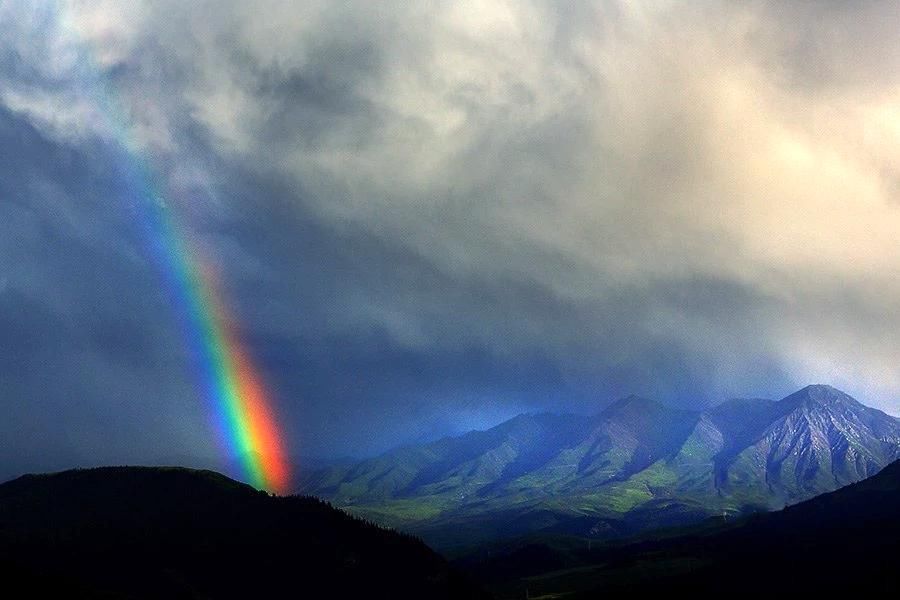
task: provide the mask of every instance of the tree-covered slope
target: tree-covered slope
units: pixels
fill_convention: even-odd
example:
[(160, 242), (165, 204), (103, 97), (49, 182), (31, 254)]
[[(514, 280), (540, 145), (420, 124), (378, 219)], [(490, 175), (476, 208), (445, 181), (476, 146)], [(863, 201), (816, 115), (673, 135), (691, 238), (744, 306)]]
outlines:
[(314, 498), (274, 497), (212, 472), (182, 469), (122, 467), (72, 471), (48, 475), (28, 475), (0, 485), (0, 572), (4, 588), (14, 597), (17, 590), (28, 590), (28, 597), (181, 598), (348, 598), (371, 597), (418, 598), (476, 598), (481, 594), (455, 574), (440, 557), (416, 539), (356, 519)]

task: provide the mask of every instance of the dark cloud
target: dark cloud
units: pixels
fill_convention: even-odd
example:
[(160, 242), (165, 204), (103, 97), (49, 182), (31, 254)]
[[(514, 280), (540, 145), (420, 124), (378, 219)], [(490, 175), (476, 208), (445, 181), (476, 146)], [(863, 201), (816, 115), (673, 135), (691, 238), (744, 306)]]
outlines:
[(0, 177), (0, 238), (2, 269), (0, 288), (0, 392), (7, 417), (0, 426), (6, 460), (2, 470), (54, 468), (75, 464), (144, 460), (184, 446), (200, 456), (213, 453), (209, 429), (188, 378), (179, 332), (174, 327), (172, 311), (152, 269), (143, 257), (114, 175), (105, 165), (110, 155), (63, 148), (41, 137), (29, 124), (3, 112), (0, 116), (0, 147), (5, 148)]
[(489, 424), (523, 410), (594, 410), (615, 397), (636, 392), (691, 407), (738, 395), (778, 396), (813, 380), (832, 383), (896, 413), (898, 345), (883, 332), (895, 330), (900, 266), (893, 251), (900, 228), (895, 199), (900, 134), (891, 6), (878, 3), (647, 5), (583, 1), (565, 8), (543, 2), (377, 3), (100, 3), (41, 9), (14, 2), (1, 9), (0, 76), (0, 195), (0, 297), (4, 310), (0, 333), (21, 341), (21, 349), (3, 351), (4, 396), (20, 403), (9, 426), (12, 447), (40, 455), (33, 432), (48, 431), (47, 454), (91, 461), (213, 454), (214, 438), (194, 386), (172, 298), (141, 234), (139, 205), (149, 192), (144, 169), (194, 240), (213, 256), (244, 336), (274, 389), (294, 453), (368, 453), (402, 442)]

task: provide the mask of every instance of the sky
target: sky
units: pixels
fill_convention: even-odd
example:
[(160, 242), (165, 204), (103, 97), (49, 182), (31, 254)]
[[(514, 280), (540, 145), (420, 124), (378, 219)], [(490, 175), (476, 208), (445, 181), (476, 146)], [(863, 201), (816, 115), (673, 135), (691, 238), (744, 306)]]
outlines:
[(200, 395), (174, 303), (138, 225), (138, 194), (127, 173), (137, 165), (147, 172), (190, 241), (207, 251), (248, 351), (261, 371), (292, 457), (357, 456), (494, 424), (524, 411), (593, 412), (631, 392), (692, 409), (743, 396), (779, 398), (809, 383), (829, 383), (890, 414), (900, 415), (900, 55), (900, 4), (887, 2), (567, 2), (171, 1), (26, 2), (0, 1), (0, 315), (0, 472), (94, 464), (208, 459), (218, 454), (207, 403)]

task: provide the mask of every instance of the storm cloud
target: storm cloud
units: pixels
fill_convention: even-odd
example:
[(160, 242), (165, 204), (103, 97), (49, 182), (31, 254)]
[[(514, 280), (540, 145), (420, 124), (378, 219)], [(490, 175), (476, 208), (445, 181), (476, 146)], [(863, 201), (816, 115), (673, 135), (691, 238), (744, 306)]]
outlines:
[[(122, 137), (151, 168), (194, 237), (212, 249), (245, 337), (267, 376), (295, 454), (358, 454), (493, 423), (525, 410), (594, 411), (616, 397), (635, 392), (684, 406), (702, 406), (733, 396), (780, 396), (810, 382), (827, 382), (895, 415), (900, 411), (900, 348), (895, 335), (900, 323), (900, 47), (894, 42), (900, 11), (894, 3), (368, 2), (126, 2), (6, 3), (0, 10), (0, 130), (2, 134), (0, 325), (3, 402), (13, 416), (0, 430), (23, 453), (39, 452), (33, 434), (72, 423), (57, 453), (76, 451), (87, 461), (214, 453), (202, 402), (196, 397), (173, 315), (129, 218), (127, 193), (116, 167)], [(121, 131), (109, 126), (111, 104), (118, 108)]]

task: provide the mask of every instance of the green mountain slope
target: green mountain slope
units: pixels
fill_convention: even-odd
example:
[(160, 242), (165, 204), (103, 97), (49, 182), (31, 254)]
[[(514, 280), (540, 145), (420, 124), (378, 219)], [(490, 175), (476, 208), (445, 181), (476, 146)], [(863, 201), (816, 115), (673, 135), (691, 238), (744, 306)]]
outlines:
[(740, 597), (864, 597), (895, 596), (900, 587), (900, 573), (896, 566), (900, 551), (900, 460), (870, 478), (776, 512), (755, 515), (739, 520), (705, 525), (629, 543), (585, 545), (546, 536), (529, 542), (494, 546), (491, 553), (482, 552), (460, 559), (457, 564), (488, 585), (499, 600), (529, 597), (595, 598), (632, 596), (643, 597), (682, 595), (710, 598), (736, 594)]

